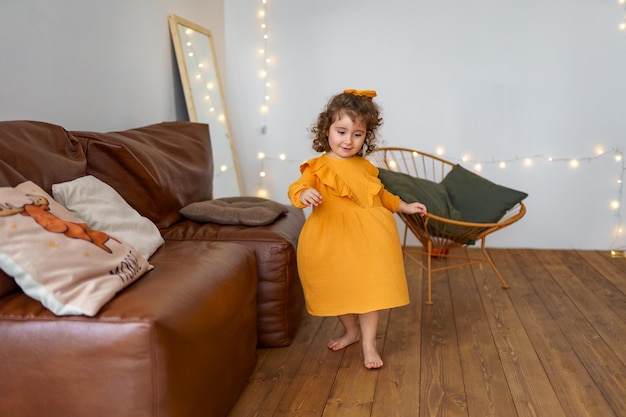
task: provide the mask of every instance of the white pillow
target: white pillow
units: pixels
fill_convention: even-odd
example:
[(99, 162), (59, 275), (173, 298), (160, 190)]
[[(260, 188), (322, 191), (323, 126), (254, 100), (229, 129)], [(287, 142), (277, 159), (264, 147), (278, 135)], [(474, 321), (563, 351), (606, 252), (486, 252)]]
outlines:
[(114, 188), (93, 176), (84, 176), (71, 181), (52, 185), (53, 198), (64, 206), (78, 217), (84, 220), (91, 228), (103, 231), (128, 243), (132, 246), (147, 259), (164, 243), (163, 239), (156, 225), (147, 218), (142, 216), (125, 201)]
[(37, 300), (57, 315), (73, 315), (80, 314), (92, 316), (119, 291), (133, 282), (152, 268), (145, 258), (128, 244), (101, 231), (92, 229), (80, 219), (73, 215), (33, 182), (28, 181), (13, 188), (7, 187), (0, 188), (0, 268), (13, 277), (24, 293)]

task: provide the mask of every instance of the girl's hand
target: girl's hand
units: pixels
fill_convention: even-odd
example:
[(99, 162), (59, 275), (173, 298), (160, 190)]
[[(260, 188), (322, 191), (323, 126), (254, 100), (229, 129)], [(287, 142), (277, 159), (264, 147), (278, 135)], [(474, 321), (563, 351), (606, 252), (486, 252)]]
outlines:
[(418, 202), (408, 203), (401, 201), (399, 206), (398, 211), (404, 214), (419, 214), (423, 217), (427, 212), (427, 207), (423, 204)]
[(317, 190), (313, 188), (309, 188), (301, 192), (299, 198), (302, 204), (303, 204), (307, 207), (311, 205), (318, 206), (322, 201), (322, 195)]

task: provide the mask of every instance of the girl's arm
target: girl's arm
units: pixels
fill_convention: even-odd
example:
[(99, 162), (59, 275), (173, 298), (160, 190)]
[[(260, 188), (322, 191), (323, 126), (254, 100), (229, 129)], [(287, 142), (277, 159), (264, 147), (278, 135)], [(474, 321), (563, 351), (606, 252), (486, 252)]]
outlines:
[(402, 200), (397, 196), (391, 193), (383, 188), (381, 195), (381, 200), (384, 206), (393, 212), (400, 212), (404, 214), (419, 214), (424, 215), (427, 213), (427, 209), (425, 205), (421, 203), (417, 202), (407, 203)]
[(292, 204), (296, 207), (301, 208), (305, 208), (311, 205), (316, 206), (321, 204), (321, 195), (318, 190), (314, 186), (316, 181), (309, 168), (305, 168), (300, 178), (289, 186), (288, 192), (288, 196)]
[(417, 202), (407, 203), (401, 200), (400, 204), (398, 208), (398, 212), (405, 214), (419, 214), (423, 216), (427, 213), (427, 209), (425, 205), (421, 203)]

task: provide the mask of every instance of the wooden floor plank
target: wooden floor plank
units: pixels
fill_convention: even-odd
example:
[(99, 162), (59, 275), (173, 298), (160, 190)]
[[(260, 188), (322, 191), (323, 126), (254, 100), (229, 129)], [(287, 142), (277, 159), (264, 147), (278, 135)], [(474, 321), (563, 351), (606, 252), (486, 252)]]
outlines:
[(614, 351), (621, 361), (626, 363), (626, 323), (623, 319), (626, 315), (626, 298), (623, 293), (612, 284), (586, 261), (575, 252), (551, 252), (557, 255), (562, 264), (567, 266), (568, 273), (561, 276), (560, 274), (555, 277), (559, 284), (606, 342)]
[(228, 417), (285, 417), (289, 416), (328, 417), (366, 416), (371, 417), (486, 417), (613, 417), (626, 415), (626, 326), (626, 258), (610, 258), (608, 251), (567, 251), (523, 249), (494, 249), (489, 251), (511, 288), (503, 291), (496, 276), (487, 264), (435, 273), (433, 277), (433, 307), (424, 303), (425, 273), (417, 262), (422, 259), (421, 248), (405, 248), (405, 263), (411, 299), (410, 305), (384, 312), (376, 337), (386, 365), (379, 371), (365, 370), (360, 344), (355, 344), (340, 352), (329, 351), (325, 344), (342, 330), (337, 318), (304, 317), (292, 345), (285, 348), (259, 349), (257, 364), (244, 391)]
[(305, 357), (312, 339), (316, 336), (323, 322), (322, 319), (305, 315), (301, 322), (300, 327), (291, 346), (287, 348), (266, 349), (258, 349), (259, 356), (263, 357), (263, 361), (258, 361), (254, 371), (238, 403), (234, 406), (229, 415), (231, 417), (258, 416), (273, 416), (295, 373)]
[(410, 248), (405, 251), (405, 269), (407, 276), (411, 301), (409, 305), (391, 310), (383, 353), (384, 367), (380, 370), (371, 415), (373, 417), (398, 417), (413, 416), (419, 413), (420, 356), (422, 288), (423, 270), (414, 260), (415, 251)]
[[(450, 298), (448, 272), (444, 271), (433, 274), (432, 283), (432, 291), (434, 304), (430, 305), (423, 303), (422, 318), (422, 342), (421, 346), (422, 358), (421, 373), (420, 416), (444, 416), (449, 417), (468, 416), (467, 403), (460, 360), (460, 356), (451, 297)], [(446, 262), (444, 259), (437, 262)]]
[(335, 318), (324, 318), (321, 326), (315, 337), (310, 342), (310, 348), (281, 400), (276, 412), (273, 416), (289, 417), (296, 416), (318, 417), (323, 415), (332, 385), (344, 356), (344, 351), (331, 351), (326, 346), (329, 340), (341, 331), (339, 321)]
[[(614, 285), (616, 289), (623, 293), (618, 295), (622, 299), (616, 301), (623, 301), (624, 297), (623, 295), (626, 294), (626, 258), (608, 258), (599, 251), (588, 251), (575, 251), (576, 254), (587, 261), (592, 268), (596, 269), (603, 279)], [(613, 302), (616, 298), (607, 301), (609, 306), (613, 308)]]
[[(453, 300), (455, 320), (468, 407), (469, 417), (505, 416), (516, 415), (515, 406), (506, 379), (494, 339), (481, 298), (480, 291), (471, 268), (460, 268), (449, 274), (452, 275), (450, 285)], [(496, 290), (504, 296), (504, 290)]]
[(505, 265), (508, 272), (507, 278), (510, 282), (511, 287), (508, 293), (550, 381), (565, 413), (569, 417), (592, 417), (596, 416), (611, 417), (616, 415), (590, 376), (558, 325), (552, 317), (534, 288), (527, 279), (527, 274), (543, 280), (551, 279), (547, 270), (529, 253), (525, 256), (514, 256), (515, 251), (492, 251), (493, 260), (499, 265)]
[[(621, 416), (626, 415), (626, 398), (624, 390), (626, 386), (626, 368), (586, 316), (581, 311), (581, 306), (576, 304), (569, 296), (581, 299), (575, 294), (565, 295), (561, 285), (565, 286), (567, 279), (571, 279), (574, 275), (554, 251), (535, 251), (537, 261), (543, 264), (554, 280), (540, 279), (534, 276), (528, 276), (529, 280), (543, 300), (551, 315), (556, 321), (572, 347), (584, 364), (587, 371), (593, 379), (617, 415)], [(591, 293), (587, 292), (587, 297), (592, 297)]]
[[(510, 289), (503, 290), (500, 283), (495, 274), (486, 264), (473, 268), (478, 285), (481, 289), (480, 293), (494, 339), (500, 355), (500, 359), (509, 385), (518, 416), (523, 417), (545, 416), (556, 417), (566, 417), (554, 390), (527, 334), (521, 320), (508, 295)], [(502, 267), (506, 272), (512, 269), (511, 265), (503, 265)]]

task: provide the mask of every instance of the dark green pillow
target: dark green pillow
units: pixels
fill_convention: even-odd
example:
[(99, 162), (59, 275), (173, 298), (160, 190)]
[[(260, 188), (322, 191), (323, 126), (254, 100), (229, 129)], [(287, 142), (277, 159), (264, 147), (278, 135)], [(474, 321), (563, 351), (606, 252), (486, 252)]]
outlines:
[(445, 187), (440, 183), (418, 178), (402, 173), (379, 168), (379, 178), (388, 191), (398, 196), (404, 201), (408, 203), (417, 201), (426, 205), (428, 212), (441, 217), (457, 220), (462, 220), (460, 212), (454, 206)]
[(465, 221), (480, 223), (494, 223), (501, 219), (505, 213), (528, 196), (527, 193), (498, 185), (464, 168), (460, 165), (456, 165), (445, 177), (441, 184), (445, 187), (454, 207), (460, 211)]
[[(464, 220), (460, 211), (455, 208), (444, 185), (436, 182), (411, 176), (406, 174), (387, 170), (379, 168), (379, 178), (388, 191), (398, 196), (405, 202), (409, 203), (417, 201), (425, 204), (428, 212), (443, 218), (460, 221)], [(430, 233), (439, 237), (444, 237), (456, 240), (458, 236), (465, 236), (465, 228), (458, 228), (460, 227), (429, 220)], [(467, 245), (474, 244), (474, 240), (464, 240), (459, 242)]]

